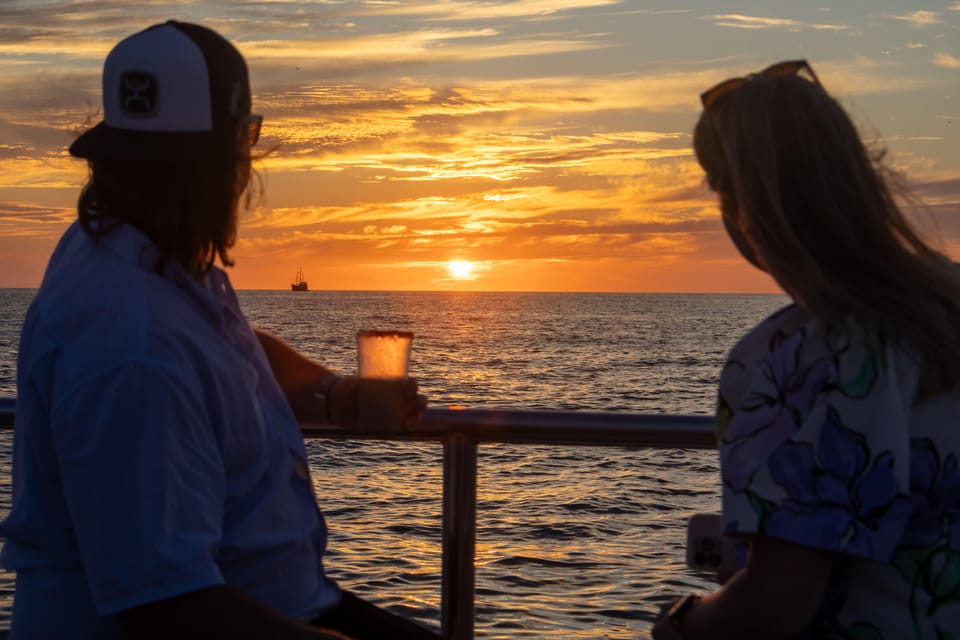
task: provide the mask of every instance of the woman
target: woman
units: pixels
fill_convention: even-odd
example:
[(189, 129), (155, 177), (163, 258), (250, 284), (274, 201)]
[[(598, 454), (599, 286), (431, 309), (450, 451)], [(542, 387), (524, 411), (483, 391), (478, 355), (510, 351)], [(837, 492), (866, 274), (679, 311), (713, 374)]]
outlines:
[(717, 416), (725, 532), (750, 542), (747, 565), (715, 593), (702, 597), (688, 595), (666, 605), (652, 632), (658, 638), (943, 638), (960, 630), (960, 352), (960, 282), (952, 262), (926, 244), (911, 227), (893, 197), (891, 175), (867, 152), (845, 110), (824, 90), (806, 61), (779, 63), (749, 77), (729, 79), (701, 95), (704, 109), (694, 131), (694, 149), (711, 188), (718, 194), (723, 222), (734, 244), (748, 261), (770, 274), (794, 301), (749, 332), (732, 350), (721, 375)]

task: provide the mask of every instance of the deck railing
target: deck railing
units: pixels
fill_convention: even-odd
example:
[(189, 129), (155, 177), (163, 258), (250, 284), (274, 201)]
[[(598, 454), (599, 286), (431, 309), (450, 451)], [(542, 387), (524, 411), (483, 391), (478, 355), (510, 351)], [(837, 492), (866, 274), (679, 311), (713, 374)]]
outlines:
[[(440, 442), (443, 446), (442, 569), (441, 598), (441, 633), (447, 640), (472, 640), (474, 632), (474, 613), (477, 458), (478, 446), (483, 443), (494, 443), (668, 448), (713, 448), (715, 443), (711, 416), (654, 415), (604, 412), (454, 409), (426, 409), (420, 425), (397, 436), (377, 436), (352, 433), (333, 426), (304, 424), (302, 430), (305, 438), (378, 439)], [(13, 427), (14, 398), (0, 398), (0, 427)]]

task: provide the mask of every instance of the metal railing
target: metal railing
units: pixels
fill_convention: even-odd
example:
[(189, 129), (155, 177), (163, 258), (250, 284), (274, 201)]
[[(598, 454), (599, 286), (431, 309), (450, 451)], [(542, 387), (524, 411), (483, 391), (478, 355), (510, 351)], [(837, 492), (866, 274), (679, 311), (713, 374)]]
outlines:
[[(440, 442), (443, 446), (442, 565), (441, 600), (441, 633), (447, 640), (472, 640), (474, 633), (474, 617), (477, 456), (479, 443), (493, 443), (667, 448), (715, 448), (712, 416), (655, 415), (601, 412), (455, 409), (431, 409), (426, 410), (420, 425), (399, 435), (384, 436), (349, 432), (334, 426), (307, 424), (300, 425), (305, 438), (375, 439)], [(0, 398), (0, 427), (13, 427), (14, 403), (13, 398)]]

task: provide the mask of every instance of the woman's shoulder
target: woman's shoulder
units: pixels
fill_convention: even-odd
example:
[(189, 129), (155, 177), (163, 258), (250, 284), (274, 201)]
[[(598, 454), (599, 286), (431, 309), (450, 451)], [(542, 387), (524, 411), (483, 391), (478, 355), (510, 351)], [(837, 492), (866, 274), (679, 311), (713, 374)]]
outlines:
[(775, 311), (761, 321), (737, 341), (730, 354), (731, 359), (753, 359), (761, 357), (770, 351), (774, 343), (786, 336), (801, 333), (805, 335), (822, 333), (827, 330), (811, 316), (796, 304), (789, 304)]
[(723, 383), (739, 386), (747, 383), (745, 377), (756, 382), (758, 374), (763, 380), (787, 376), (808, 386), (827, 388), (840, 384), (846, 386), (854, 384), (873, 388), (880, 379), (895, 379), (896, 386), (904, 390), (915, 389), (922, 370), (913, 352), (873, 327), (856, 323), (830, 323), (809, 313), (793, 303), (774, 312), (741, 338), (729, 354), (723, 373)]

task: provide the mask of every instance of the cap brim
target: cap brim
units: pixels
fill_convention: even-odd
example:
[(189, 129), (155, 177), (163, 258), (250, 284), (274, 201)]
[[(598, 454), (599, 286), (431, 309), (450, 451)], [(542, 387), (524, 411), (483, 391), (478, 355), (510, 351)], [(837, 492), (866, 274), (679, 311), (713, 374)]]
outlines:
[(99, 160), (132, 161), (147, 164), (167, 164), (202, 155), (211, 155), (224, 147), (224, 141), (211, 132), (157, 132), (141, 131), (111, 127), (102, 122), (79, 136), (69, 147), (70, 154), (80, 158)]

